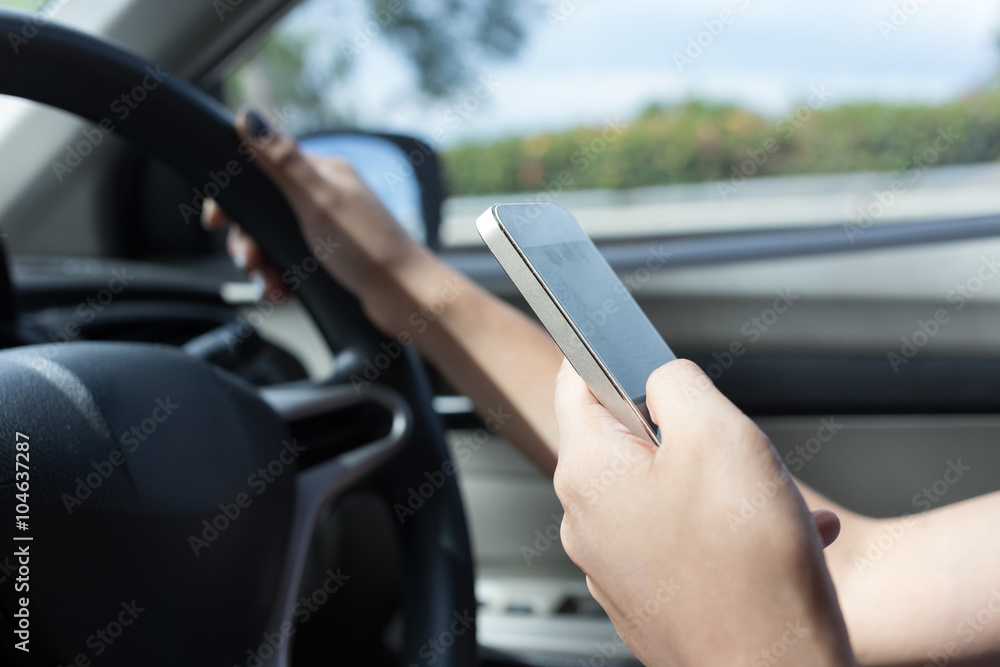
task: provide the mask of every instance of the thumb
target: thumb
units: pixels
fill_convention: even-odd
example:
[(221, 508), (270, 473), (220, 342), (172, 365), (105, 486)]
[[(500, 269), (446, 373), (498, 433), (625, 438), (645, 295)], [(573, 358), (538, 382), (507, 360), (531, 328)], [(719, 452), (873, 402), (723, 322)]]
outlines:
[(587, 466), (603, 466), (626, 453), (631, 458), (638, 456), (655, 457), (656, 447), (634, 436), (629, 429), (620, 423), (604, 406), (600, 404), (568, 361), (564, 360), (556, 381), (555, 412), (559, 433), (559, 460), (561, 464), (571, 461), (578, 463), (585, 462)]
[[(708, 376), (693, 362), (683, 359), (675, 359), (655, 370), (647, 381), (646, 390), (647, 405), (653, 422), (660, 426), (664, 446), (697, 448), (700, 443), (718, 441), (719, 433), (729, 432), (748, 421), (747, 417), (720, 392)], [(738, 441), (725, 440), (729, 443)]]

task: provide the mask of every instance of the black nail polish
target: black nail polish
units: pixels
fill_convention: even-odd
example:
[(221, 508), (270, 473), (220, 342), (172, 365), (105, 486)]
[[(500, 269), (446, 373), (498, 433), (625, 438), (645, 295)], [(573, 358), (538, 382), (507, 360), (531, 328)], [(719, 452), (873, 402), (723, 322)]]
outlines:
[(246, 128), (249, 135), (254, 138), (260, 140), (265, 139), (272, 135), (273, 131), (263, 117), (259, 113), (252, 109), (246, 112), (245, 116)]

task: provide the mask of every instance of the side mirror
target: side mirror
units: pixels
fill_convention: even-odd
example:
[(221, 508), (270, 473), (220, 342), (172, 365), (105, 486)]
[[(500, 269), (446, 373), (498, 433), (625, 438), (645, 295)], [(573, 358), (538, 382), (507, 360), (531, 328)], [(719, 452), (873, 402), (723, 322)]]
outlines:
[(433, 249), (438, 249), (442, 205), (444, 197), (438, 156), (427, 144), (414, 138), (400, 135), (344, 131), (315, 134), (301, 138), (299, 142), (304, 151), (316, 155), (339, 158), (349, 162), (386, 207), (410, 234)]

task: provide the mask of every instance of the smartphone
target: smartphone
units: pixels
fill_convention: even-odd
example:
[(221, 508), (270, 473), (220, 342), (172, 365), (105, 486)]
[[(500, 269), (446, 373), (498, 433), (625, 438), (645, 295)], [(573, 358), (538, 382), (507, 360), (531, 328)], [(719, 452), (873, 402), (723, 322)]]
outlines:
[(568, 210), (553, 202), (496, 204), (478, 218), (477, 229), (487, 245), (552, 337), (596, 397), (616, 418), (638, 436), (659, 446), (659, 438), (646, 406), (645, 386), (648, 378), (655, 369), (676, 358), (619, 278)]

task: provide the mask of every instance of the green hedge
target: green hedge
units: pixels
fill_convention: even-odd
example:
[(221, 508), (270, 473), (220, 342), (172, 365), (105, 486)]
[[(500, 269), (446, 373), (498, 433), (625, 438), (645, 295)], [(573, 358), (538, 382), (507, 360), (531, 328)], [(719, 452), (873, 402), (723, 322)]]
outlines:
[(459, 195), (552, 189), (625, 188), (676, 183), (728, 180), (746, 174), (753, 176), (858, 171), (897, 171), (923, 165), (932, 166), (993, 161), (1000, 158), (1000, 92), (991, 90), (938, 106), (915, 106), (868, 103), (814, 109), (805, 102), (780, 119), (767, 117), (733, 106), (694, 101), (671, 107), (653, 106), (624, 126), (583, 127), (567, 132), (503, 139), (489, 143), (464, 143), (445, 152), (442, 159), (451, 194)]

